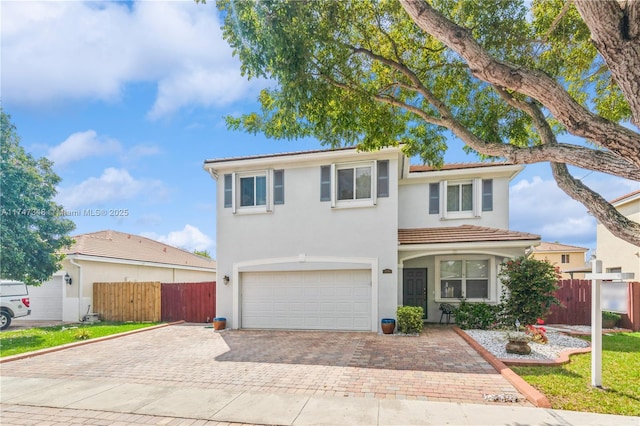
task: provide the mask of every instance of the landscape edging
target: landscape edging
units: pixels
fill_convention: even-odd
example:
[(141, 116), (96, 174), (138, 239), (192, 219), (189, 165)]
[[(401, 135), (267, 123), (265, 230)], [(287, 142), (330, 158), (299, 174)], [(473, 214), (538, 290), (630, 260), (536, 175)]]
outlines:
[(179, 324), (186, 322), (183, 320), (176, 322), (161, 324), (155, 326), (147, 327), (120, 333), (89, 339), (81, 341), (68, 343), (63, 345), (38, 350), (14, 355), (0, 358), (0, 364), (19, 360), (55, 352), (79, 346), (113, 339), (127, 336), (133, 334)]
[(514, 372), (503, 362), (492, 354), (481, 345), (473, 339), (457, 326), (453, 326), (454, 331), (459, 335), (490, 364), (508, 381), (532, 403), (537, 407), (544, 408), (552, 408), (550, 402), (544, 394), (532, 386)]

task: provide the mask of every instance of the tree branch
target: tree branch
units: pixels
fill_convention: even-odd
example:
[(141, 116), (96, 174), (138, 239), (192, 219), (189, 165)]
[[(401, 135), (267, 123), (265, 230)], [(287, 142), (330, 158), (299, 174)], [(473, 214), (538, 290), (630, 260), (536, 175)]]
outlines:
[[(579, 180), (573, 178), (565, 164), (551, 161), (552, 173), (558, 185), (567, 195), (586, 206), (590, 211), (601, 223), (606, 224), (607, 229), (620, 238), (640, 245), (640, 223), (633, 222), (623, 215), (602, 197)], [(501, 97), (509, 104), (524, 111), (531, 116), (545, 146), (557, 146), (557, 139), (540, 108), (533, 102), (527, 102), (517, 99), (501, 88), (496, 88)]]
[[(387, 96), (373, 95), (378, 100), (403, 108), (410, 106), (407, 110), (412, 112), (429, 123), (446, 127), (473, 149), (485, 155), (501, 157), (518, 164), (528, 164), (557, 161), (579, 167), (640, 181), (640, 165), (636, 165), (611, 152), (601, 151), (569, 144), (548, 144), (532, 147), (518, 147), (510, 144), (492, 143), (482, 140), (457, 121), (447, 106), (440, 100), (424, 85), (416, 74), (405, 66), (385, 57), (379, 55), (367, 49), (352, 47), (353, 52), (366, 55), (397, 70), (407, 77), (414, 86), (402, 85), (405, 89), (414, 90), (422, 95), (441, 115), (440, 119), (431, 116), (424, 111), (394, 98)], [(530, 112), (530, 106), (525, 102), (517, 101), (509, 95), (512, 107)], [(354, 89), (344, 85), (339, 87)], [(343, 84), (334, 81), (331, 84)], [(508, 93), (503, 89), (503, 94)]]
[[(588, 139), (622, 157), (627, 158), (637, 166), (640, 166), (640, 158), (637, 154), (640, 144), (640, 134), (603, 118), (587, 110), (574, 100), (559, 83), (542, 72), (528, 69), (495, 59), (477, 43), (468, 30), (452, 22), (434, 9), (425, 0), (400, 0), (401, 4), (413, 20), (421, 29), (435, 37), (457, 53), (467, 62), (473, 75), (483, 81), (515, 91), (537, 100), (549, 110), (572, 134)], [(585, 2), (594, 5), (600, 2)]]
[(635, 245), (640, 246), (640, 223), (633, 222), (622, 214), (597, 193), (586, 186), (579, 180), (572, 177), (569, 172), (565, 164), (555, 163), (551, 163), (553, 175), (559, 187), (572, 198), (580, 202), (588, 208), (591, 214), (595, 217), (614, 235)]

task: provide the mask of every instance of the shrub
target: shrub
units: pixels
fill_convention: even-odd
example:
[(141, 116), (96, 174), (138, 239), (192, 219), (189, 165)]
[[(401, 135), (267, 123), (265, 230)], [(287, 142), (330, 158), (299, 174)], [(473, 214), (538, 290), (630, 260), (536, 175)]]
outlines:
[(544, 319), (548, 314), (552, 304), (561, 304), (554, 294), (557, 289), (557, 283), (560, 278), (559, 270), (545, 260), (538, 260), (524, 256), (508, 260), (502, 264), (502, 269), (499, 275), (504, 286), (501, 300), (504, 307), (505, 321), (511, 325), (518, 321), (524, 325), (535, 325), (538, 319)]
[(602, 311), (602, 319), (605, 320), (610, 320), (616, 322), (620, 320), (621, 319), (621, 315), (613, 312), (606, 311)]
[(397, 318), (398, 330), (400, 333), (407, 334), (420, 333), (423, 328), (423, 316), (424, 312), (422, 307), (408, 306), (403, 306), (397, 308)]
[(465, 300), (467, 299), (461, 299), (460, 305), (455, 308), (454, 312), (456, 324), (462, 329), (489, 329), (495, 327), (499, 321), (499, 316), (501, 309), (501, 305), (492, 305), (483, 302), (475, 303), (470, 303)]

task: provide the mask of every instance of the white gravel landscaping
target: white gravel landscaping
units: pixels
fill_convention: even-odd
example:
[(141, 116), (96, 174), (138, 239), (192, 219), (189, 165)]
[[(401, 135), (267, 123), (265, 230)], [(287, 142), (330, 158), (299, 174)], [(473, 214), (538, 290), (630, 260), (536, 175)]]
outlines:
[(508, 358), (528, 360), (555, 360), (563, 350), (570, 349), (577, 349), (589, 347), (589, 343), (581, 339), (569, 336), (562, 333), (547, 331), (548, 343), (542, 344), (530, 342), (531, 352), (529, 355), (522, 355), (507, 353), (505, 348), (507, 341), (506, 335), (508, 331), (468, 330), (462, 330), (491, 353), (498, 358)]

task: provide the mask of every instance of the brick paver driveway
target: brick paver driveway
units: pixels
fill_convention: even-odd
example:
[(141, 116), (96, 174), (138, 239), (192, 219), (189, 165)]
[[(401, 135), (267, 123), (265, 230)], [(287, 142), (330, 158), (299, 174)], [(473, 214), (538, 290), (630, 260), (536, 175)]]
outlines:
[(520, 394), (449, 327), (428, 326), (420, 337), (393, 336), (370, 333), (229, 330), (217, 332), (199, 325), (184, 324), (166, 327), (119, 338), (16, 361), (3, 365), (3, 370), (10, 366), (11, 376), (49, 378), (62, 378), (106, 380), (130, 383), (225, 389), (239, 391), (258, 391), (320, 395), (484, 403), (483, 394)]

